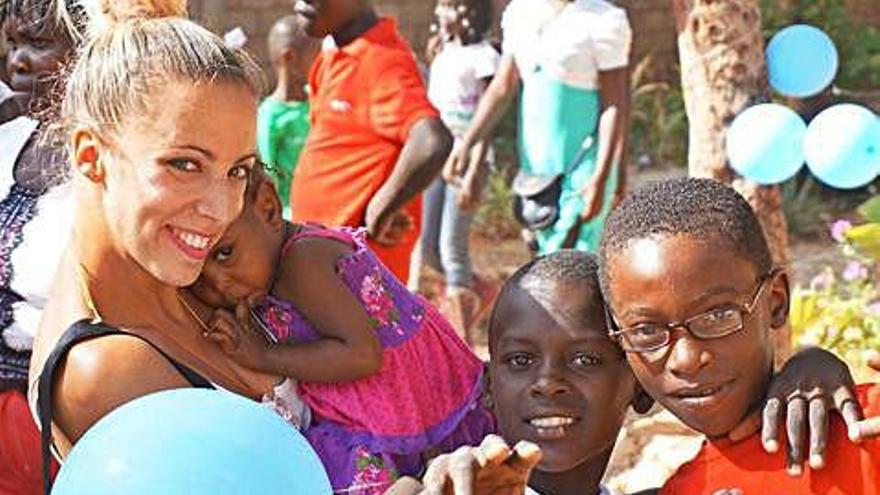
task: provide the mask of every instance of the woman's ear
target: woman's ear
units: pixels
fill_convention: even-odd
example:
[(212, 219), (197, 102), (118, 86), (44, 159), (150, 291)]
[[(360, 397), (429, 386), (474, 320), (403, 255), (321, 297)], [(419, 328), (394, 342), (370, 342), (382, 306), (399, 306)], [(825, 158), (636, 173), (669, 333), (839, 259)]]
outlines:
[(634, 411), (643, 415), (648, 413), (654, 405), (654, 400), (637, 382), (635, 386), (636, 389), (631, 404)]
[(259, 216), (274, 228), (283, 229), (284, 223), (282, 216), (282, 206), (274, 183), (269, 177), (263, 177), (256, 192), (254, 207)]
[(776, 329), (782, 328), (786, 324), (788, 320), (790, 305), (790, 289), (789, 280), (786, 272), (782, 269), (776, 269), (771, 273), (770, 278), (767, 282), (770, 286), (768, 287), (769, 296), (771, 328)]
[(91, 182), (98, 184), (103, 182), (105, 178), (105, 171), (103, 163), (102, 156), (104, 149), (103, 144), (93, 130), (85, 128), (81, 128), (74, 131), (71, 138), (71, 158), (77, 171)]

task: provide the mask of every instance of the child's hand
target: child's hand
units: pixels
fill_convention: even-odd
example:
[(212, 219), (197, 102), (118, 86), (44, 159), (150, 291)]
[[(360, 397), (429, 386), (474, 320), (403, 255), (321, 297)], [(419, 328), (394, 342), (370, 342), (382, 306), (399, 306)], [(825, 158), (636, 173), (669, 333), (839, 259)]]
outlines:
[(862, 412), (854, 392), (855, 386), (847, 365), (831, 353), (817, 348), (812, 348), (798, 353), (787, 361), (783, 368), (773, 379), (769, 386), (765, 406), (745, 419), (728, 435), (732, 441), (740, 441), (760, 429), (763, 447), (767, 452), (774, 453), (779, 450), (780, 428), (784, 424), (788, 438), (787, 467), (789, 474), (796, 476), (803, 472), (804, 453), (806, 449), (805, 440), (809, 439), (809, 466), (814, 469), (822, 469), (826, 463), (825, 452), (828, 440), (828, 412), (837, 410), (851, 431), (862, 417)]
[(260, 364), (265, 361), (265, 355), (268, 349), (268, 342), (261, 332), (254, 327), (251, 317), (249, 305), (245, 302), (240, 302), (236, 309), (235, 315), (224, 309), (215, 310), (207, 332), (205, 332), (205, 337), (214, 342), (231, 358), (236, 362), (251, 369), (260, 369)]
[(368, 237), (374, 240), (381, 245), (390, 246), (398, 244), (402, 241), (405, 234), (414, 228), (414, 222), (411, 216), (406, 212), (401, 210), (392, 214), (389, 218), (384, 220), (376, 218), (371, 218), (368, 214), (366, 227)]
[(584, 208), (580, 216), (580, 222), (585, 223), (591, 220), (600, 214), (604, 206), (605, 188), (604, 181), (592, 177), (586, 184), (582, 191), (582, 195), (584, 202)]
[(463, 447), (450, 454), (439, 456), (430, 464), (423, 480), (425, 490), (421, 493), (429, 495), (451, 494), (460, 495), (521, 495), (524, 491), (531, 472), (541, 459), (541, 452), (537, 446), (529, 442), (519, 442), (514, 448), (510, 448), (501, 437), (489, 434), (478, 447)]
[(472, 145), (462, 142), (458, 142), (455, 146), (446, 161), (442, 171), (442, 176), (445, 181), (452, 185), (459, 185), (462, 178), (466, 173), (470, 161)]
[(480, 202), (484, 179), (485, 174), (480, 170), (469, 171), (462, 181), (457, 193), (457, 202), (459, 209), (463, 212), (469, 212), (475, 210)]

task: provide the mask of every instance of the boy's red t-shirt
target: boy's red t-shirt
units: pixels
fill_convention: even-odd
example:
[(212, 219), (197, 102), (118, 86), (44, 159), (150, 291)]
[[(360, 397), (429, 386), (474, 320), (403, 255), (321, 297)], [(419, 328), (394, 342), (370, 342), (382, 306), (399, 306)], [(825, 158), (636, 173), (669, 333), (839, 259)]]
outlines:
[[(805, 466), (805, 473), (799, 477), (790, 477), (786, 471), (786, 455), (782, 450), (776, 454), (769, 454), (763, 451), (759, 433), (742, 442), (734, 443), (727, 440), (707, 441), (694, 459), (682, 466), (662, 488), (661, 495), (712, 495), (719, 491), (737, 489), (744, 495), (798, 495), (805, 494), (828, 495), (880, 495), (880, 440), (869, 440), (857, 445), (848, 439), (846, 426), (838, 414), (834, 414), (831, 419), (825, 469), (812, 470)], [(858, 398), (866, 416), (880, 416), (880, 387), (872, 384), (858, 386)]]
[[(373, 196), (389, 177), (414, 124), (423, 119), (440, 115), (430, 102), (411, 48), (399, 33), (393, 19), (383, 19), (359, 38), (341, 48), (322, 51), (313, 66), (310, 75), (311, 129), (298, 163), (291, 189), (290, 203), (293, 220), (314, 222), (329, 226), (363, 226), (366, 208)], [(415, 226), (397, 246), (387, 247), (369, 243), (385, 265), (406, 282), (411, 252), (419, 236), (420, 204), (418, 198), (405, 207)]]

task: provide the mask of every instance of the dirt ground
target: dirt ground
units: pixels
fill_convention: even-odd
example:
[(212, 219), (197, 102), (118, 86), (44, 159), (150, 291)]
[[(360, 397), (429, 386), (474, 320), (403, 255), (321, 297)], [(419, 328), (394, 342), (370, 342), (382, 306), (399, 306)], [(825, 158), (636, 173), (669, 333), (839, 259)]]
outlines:
[[(644, 416), (633, 415), (628, 419), (620, 437), (606, 476), (606, 483), (625, 494), (649, 488), (660, 486), (678, 467), (696, 454), (702, 442), (702, 437), (685, 426), (658, 406), (651, 414)], [(519, 239), (498, 240), (485, 238), (476, 230), (471, 238), (471, 254), (475, 272), (492, 281), (499, 284), (515, 271), (519, 266), (529, 259), (529, 253)], [(808, 239), (793, 239), (790, 248), (792, 264), (791, 268), (793, 284), (808, 284), (811, 278), (824, 270), (826, 266), (840, 267), (843, 263), (836, 246), (828, 236)], [(424, 272), (422, 276), (422, 290), (431, 299), (435, 300), (442, 290), (442, 279), (437, 274)], [(483, 358), (487, 358), (485, 321), (476, 336), (476, 350)], [(639, 174), (639, 183), (656, 174)]]

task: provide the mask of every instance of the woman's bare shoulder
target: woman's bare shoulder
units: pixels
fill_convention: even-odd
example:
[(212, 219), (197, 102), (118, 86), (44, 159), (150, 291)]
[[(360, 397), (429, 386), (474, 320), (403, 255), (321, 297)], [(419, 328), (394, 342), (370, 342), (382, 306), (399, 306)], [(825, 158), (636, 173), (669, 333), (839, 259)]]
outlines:
[(66, 358), (59, 366), (54, 377), (53, 404), (56, 425), (72, 443), (97, 421), (117, 407), (143, 396), (157, 391), (190, 386), (167, 359), (148, 343), (132, 335), (119, 334), (103, 336), (82, 342), (71, 348)]

